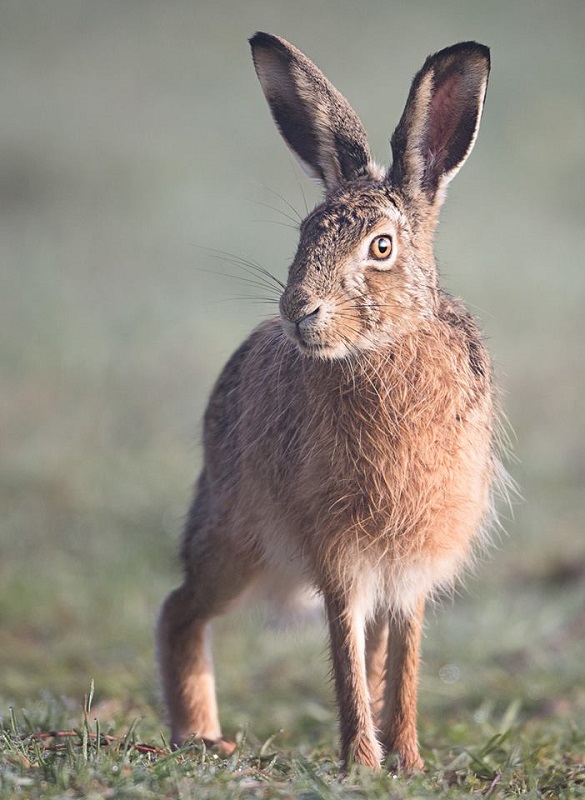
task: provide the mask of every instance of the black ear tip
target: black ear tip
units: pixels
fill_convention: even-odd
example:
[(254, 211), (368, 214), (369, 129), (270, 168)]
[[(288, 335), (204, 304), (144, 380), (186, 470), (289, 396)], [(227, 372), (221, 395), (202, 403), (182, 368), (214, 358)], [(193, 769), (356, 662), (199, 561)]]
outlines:
[(248, 41), (251, 47), (253, 47), (260, 43), (266, 35), (264, 32), (258, 31), (249, 37)]
[(280, 40), (275, 36), (266, 32), (258, 31), (248, 40), (251, 47), (253, 49), (257, 47), (273, 47), (279, 44)]
[(490, 66), (490, 51), (489, 47), (474, 41), (463, 41), (455, 44), (441, 50), (429, 56), (423, 66), (423, 71), (430, 68), (440, 68), (446, 66), (454, 61), (473, 63), (482, 64), (489, 74)]
[(483, 44), (473, 41), (467, 41), (458, 43), (446, 48), (435, 55), (442, 56), (455, 56), (478, 57), (486, 61), (489, 68), (490, 62), (490, 48)]
[(490, 48), (483, 44), (474, 41), (468, 43), (474, 52), (481, 57), (487, 62), (488, 66), (490, 65)]

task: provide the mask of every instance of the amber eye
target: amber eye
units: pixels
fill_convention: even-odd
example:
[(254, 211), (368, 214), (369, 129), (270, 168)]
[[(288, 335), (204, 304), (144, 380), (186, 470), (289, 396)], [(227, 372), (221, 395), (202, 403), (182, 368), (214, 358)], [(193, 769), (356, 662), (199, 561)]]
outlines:
[(372, 241), (369, 250), (369, 256), (377, 260), (387, 260), (392, 253), (393, 245), (391, 237), (384, 235), (378, 235)]

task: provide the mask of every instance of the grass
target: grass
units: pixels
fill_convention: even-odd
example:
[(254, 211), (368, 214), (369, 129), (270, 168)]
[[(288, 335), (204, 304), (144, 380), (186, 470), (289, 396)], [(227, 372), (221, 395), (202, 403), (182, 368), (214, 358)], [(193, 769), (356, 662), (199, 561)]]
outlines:
[(10, 713), (1, 731), (2, 757), (0, 798), (24, 797), (227, 798), (311, 798), (416, 797), (571, 798), (585, 796), (585, 732), (569, 720), (524, 720), (518, 717), (518, 705), (514, 702), (501, 716), (486, 712), (474, 729), (446, 715), (436, 732), (462, 741), (449, 749), (422, 748), (428, 768), (425, 775), (405, 779), (385, 770), (380, 774), (358, 769), (341, 779), (334, 753), (328, 744), (306, 745), (300, 750), (284, 746), (277, 732), (262, 743), (248, 733), (239, 732), (236, 751), (227, 758), (194, 742), (177, 752), (170, 751), (148, 708), (130, 724), (98, 721), (103, 712), (86, 699), (83, 711), (74, 716), (60, 703), (46, 703), (34, 713)]
[[(493, 585), (428, 614), (421, 685), (420, 738), (427, 768), (425, 775), (406, 778), (393, 775), (391, 765), (380, 776), (362, 769), (341, 780), (338, 771), (336, 725), (325, 654), (323, 626), (314, 620), (303, 629), (276, 630), (250, 613), (221, 621), (216, 632), (216, 655), (221, 712), (226, 735), (238, 741), (237, 750), (228, 758), (195, 742), (177, 753), (169, 751), (151, 664), (126, 676), (112, 675), (110, 692), (99, 686), (76, 699), (44, 696), (23, 706), (4, 701), (0, 750), (0, 797), (257, 798), (495, 797), (565, 798), (585, 796), (585, 690), (582, 683), (583, 623), (580, 582), (559, 584), (552, 575), (548, 583), (498, 588), (506, 593), (506, 608), (494, 600), (497, 590)], [(133, 649), (137, 656), (149, 649), (145, 640)], [(515, 623), (507, 629), (502, 625), (504, 616)]]

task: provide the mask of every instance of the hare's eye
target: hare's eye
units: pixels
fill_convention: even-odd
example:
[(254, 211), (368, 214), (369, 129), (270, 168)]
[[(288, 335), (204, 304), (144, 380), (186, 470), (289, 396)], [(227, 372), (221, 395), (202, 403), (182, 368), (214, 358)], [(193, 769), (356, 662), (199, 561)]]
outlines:
[(391, 237), (387, 235), (378, 235), (371, 241), (369, 249), (369, 256), (376, 260), (387, 260), (392, 254), (393, 245)]

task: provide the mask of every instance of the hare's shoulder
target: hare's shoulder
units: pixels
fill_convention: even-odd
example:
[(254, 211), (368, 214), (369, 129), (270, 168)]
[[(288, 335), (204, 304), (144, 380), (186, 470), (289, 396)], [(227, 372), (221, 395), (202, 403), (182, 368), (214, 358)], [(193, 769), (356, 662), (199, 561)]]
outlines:
[(266, 389), (265, 382), (262, 378), (269, 364), (274, 358), (274, 354), (283, 343), (284, 335), (279, 319), (275, 317), (263, 322), (257, 326), (231, 356), (223, 368), (212, 390), (205, 415), (205, 429), (207, 438), (224, 438), (225, 432), (233, 427), (242, 414), (242, 402), (249, 402), (249, 393), (262, 395)]
[(483, 341), (483, 335), (474, 317), (467, 310), (460, 300), (446, 293), (441, 293), (438, 314), (440, 320), (449, 327), (451, 334), (457, 337), (465, 346), (468, 353), (469, 365), (473, 374), (477, 380), (481, 382), (490, 380), (491, 366), (489, 355)]

